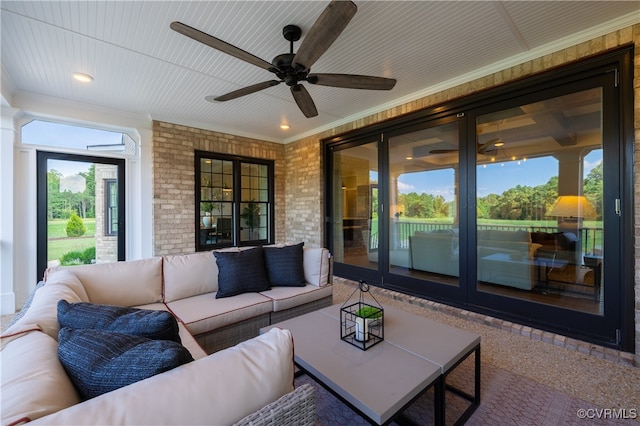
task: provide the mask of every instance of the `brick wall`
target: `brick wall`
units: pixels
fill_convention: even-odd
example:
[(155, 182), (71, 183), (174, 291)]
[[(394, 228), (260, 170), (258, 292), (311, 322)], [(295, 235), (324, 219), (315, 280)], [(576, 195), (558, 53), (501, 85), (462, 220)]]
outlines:
[(317, 247), (323, 246), (324, 233), (323, 216), (324, 201), (323, 166), (320, 140), (314, 138), (307, 140), (285, 145), (286, 181), (285, 211), (286, 223), (286, 239), (291, 242), (303, 241), (310, 246)]
[(284, 241), (285, 231), (284, 211), (285, 173), (284, 145), (280, 144), (178, 125), (154, 120), (153, 125), (153, 209), (154, 255), (189, 253), (195, 251), (195, 175), (194, 152), (198, 150), (229, 154), (275, 161), (275, 224), (276, 242)]

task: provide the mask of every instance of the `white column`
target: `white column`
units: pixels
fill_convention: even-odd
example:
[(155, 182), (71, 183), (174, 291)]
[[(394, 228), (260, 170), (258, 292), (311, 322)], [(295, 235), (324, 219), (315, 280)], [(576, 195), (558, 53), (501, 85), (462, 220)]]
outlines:
[(131, 179), (130, 196), (131, 203), (127, 210), (131, 215), (127, 228), (128, 236), (128, 246), (132, 249), (131, 258), (146, 258), (154, 256), (153, 209), (153, 160), (152, 156), (153, 144), (153, 133), (151, 129), (138, 128), (140, 147), (139, 163), (131, 168), (136, 171), (136, 177)]
[(14, 280), (14, 195), (14, 146), (16, 138), (14, 119), (19, 110), (6, 107), (2, 107), (0, 145), (0, 314), (10, 314), (16, 311), (16, 299), (13, 286)]

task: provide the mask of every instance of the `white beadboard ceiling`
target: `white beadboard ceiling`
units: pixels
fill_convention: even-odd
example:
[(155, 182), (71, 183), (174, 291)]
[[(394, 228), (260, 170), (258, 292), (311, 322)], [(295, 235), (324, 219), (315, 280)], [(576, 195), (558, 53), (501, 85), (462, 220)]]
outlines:
[[(169, 29), (171, 21), (184, 22), (270, 62), (277, 54), (289, 52), (289, 43), (282, 37), (282, 28), (289, 23), (302, 27), (302, 38), (329, 2), (315, 1), (1, 1), (2, 102), (25, 110), (34, 99), (56, 99), (116, 110), (122, 113), (285, 143), (399, 104), (432, 92), (577, 43), (640, 22), (640, 1), (355, 1), (358, 11), (344, 32), (312, 68), (314, 73), (349, 73), (391, 77), (399, 81), (392, 91), (351, 90), (304, 84), (315, 101), (319, 115), (308, 120), (297, 107), (286, 85), (282, 84), (232, 101), (211, 103), (204, 100), (206, 95), (218, 95), (273, 78), (271, 73), (217, 51)], [(75, 71), (94, 76), (92, 84), (81, 84), (71, 78)], [(278, 127), (283, 121), (292, 127), (285, 132)]]

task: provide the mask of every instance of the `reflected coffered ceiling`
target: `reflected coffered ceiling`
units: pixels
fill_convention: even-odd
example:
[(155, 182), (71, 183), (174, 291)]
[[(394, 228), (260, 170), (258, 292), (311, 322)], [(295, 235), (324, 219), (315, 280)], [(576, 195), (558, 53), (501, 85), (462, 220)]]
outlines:
[[(305, 118), (284, 85), (270, 87), (255, 94), (224, 102), (207, 102), (205, 96), (217, 96), (270, 79), (272, 74), (176, 33), (169, 28), (171, 21), (179, 21), (217, 37), (269, 62), (278, 55), (289, 52), (289, 43), (282, 37), (283, 26), (293, 24), (302, 28), (302, 40), (329, 2), (315, 1), (1, 1), (2, 104), (29, 111), (44, 103), (66, 103), (99, 109), (103, 108), (131, 115), (280, 142), (288, 142), (396, 106), (455, 85), (640, 22), (640, 1), (355, 1), (358, 10), (348, 27), (313, 66), (313, 73), (351, 73), (386, 77), (398, 80), (392, 91), (355, 90), (313, 85), (306, 86), (318, 109), (318, 117)], [(92, 75), (93, 82), (84, 85), (72, 79), (74, 71)], [(291, 126), (287, 131), (279, 128), (283, 122)]]

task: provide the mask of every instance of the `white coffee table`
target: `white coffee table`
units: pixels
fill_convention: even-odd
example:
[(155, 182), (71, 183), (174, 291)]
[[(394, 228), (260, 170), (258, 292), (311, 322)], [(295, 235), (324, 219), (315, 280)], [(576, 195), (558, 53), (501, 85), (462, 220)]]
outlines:
[[(432, 386), (435, 392), (434, 405), (435, 424), (445, 424), (445, 391), (450, 390), (472, 402), (456, 423), (464, 423), (480, 403), (480, 336), (391, 307), (384, 307), (384, 341), (364, 351), (340, 339), (339, 304), (291, 319), (263, 329), (265, 331), (273, 327), (288, 329), (292, 332), (295, 350), (295, 363), (303, 371), (369, 421), (380, 425), (390, 423), (401, 415), (403, 411)], [(475, 352), (475, 387), (473, 396), (446, 385), (446, 377), (458, 365)]]

